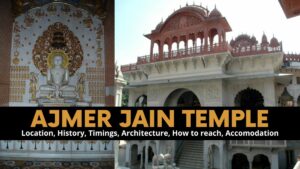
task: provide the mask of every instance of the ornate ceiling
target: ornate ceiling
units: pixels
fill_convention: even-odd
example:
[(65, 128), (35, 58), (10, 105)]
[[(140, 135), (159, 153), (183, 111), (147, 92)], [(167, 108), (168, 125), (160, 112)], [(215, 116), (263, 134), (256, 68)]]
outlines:
[(106, 5), (109, 0), (11, 0), (12, 2), (12, 9), (15, 16), (16, 17), (23, 13), (25, 13), (29, 10), (33, 8), (42, 6), (49, 3), (56, 2), (60, 2), (67, 3), (87, 10), (92, 13), (91, 14), (99, 16), (100, 18), (104, 18), (106, 15)]

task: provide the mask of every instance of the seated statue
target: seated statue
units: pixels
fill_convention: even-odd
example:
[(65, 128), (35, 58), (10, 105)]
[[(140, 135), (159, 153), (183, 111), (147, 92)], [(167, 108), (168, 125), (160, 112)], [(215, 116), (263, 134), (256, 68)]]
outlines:
[(49, 67), (47, 71), (47, 84), (45, 85), (41, 85), (40, 88), (40, 97), (55, 98), (55, 99), (72, 98), (76, 98), (75, 86), (73, 86), (69, 85), (69, 73), (68, 69), (63, 68), (62, 64), (63, 60), (62, 56), (55, 56), (53, 59), (53, 67), (51, 68)]

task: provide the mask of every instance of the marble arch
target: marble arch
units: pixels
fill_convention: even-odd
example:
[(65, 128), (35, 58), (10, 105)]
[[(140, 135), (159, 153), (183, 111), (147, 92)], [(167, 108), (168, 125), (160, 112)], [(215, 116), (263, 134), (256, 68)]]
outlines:
[(234, 101), (236, 106), (251, 106), (249, 107), (256, 106), (264, 106), (264, 98), (263, 96), (258, 90), (250, 88), (246, 88), (246, 89), (239, 91), (237, 95), (235, 97)]
[[(193, 100), (194, 102), (195, 100), (195, 104), (199, 105), (200, 107), (200, 101), (195, 93), (191, 90), (184, 88), (179, 88), (174, 90), (169, 94), (165, 100), (164, 105), (167, 106), (178, 106), (179, 104), (180, 99), (185, 99), (182, 97), (188, 98), (190, 102), (191, 101), (192, 101), (192, 103), (188, 102), (189, 106), (193, 106), (189, 104), (194, 104)], [(190, 100), (191, 98), (192, 100)]]

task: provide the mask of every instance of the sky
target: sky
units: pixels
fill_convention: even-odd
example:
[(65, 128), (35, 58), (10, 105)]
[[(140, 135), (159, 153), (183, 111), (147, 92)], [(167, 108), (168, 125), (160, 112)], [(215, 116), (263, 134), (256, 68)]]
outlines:
[(227, 42), (241, 34), (254, 35), (259, 43), (264, 32), (269, 40), (274, 36), (283, 43), (283, 50), (287, 53), (300, 53), (300, 16), (287, 19), (278, 1), (279, 0), (116, 0), (115, 19), (115, 51), (116, 61), (118, 65), (122, 65), (132, 63), (136, 63), (138, 56), (150, 55), (150, 40), (143, 36), (152, 31), (161, 20), (164, 20), (175, 11), (187, 4), (202, 4), (203, 7), (207, 7), (210, 11), (214, 9), (215, 6), (227, 20), (233, 31), (226, 34)]

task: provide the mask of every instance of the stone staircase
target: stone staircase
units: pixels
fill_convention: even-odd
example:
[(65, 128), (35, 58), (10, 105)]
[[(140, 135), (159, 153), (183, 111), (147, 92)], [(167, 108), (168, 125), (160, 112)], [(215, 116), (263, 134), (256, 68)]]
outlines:
[(181, 169), (203, 169), (204, 167), (204, 161), (203, 157), (204, 145), (203, 141), (184, 141), (182, 147), (183, 145), (181, 153), (177, 160), (177, 166)]

